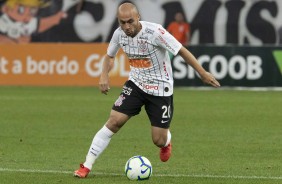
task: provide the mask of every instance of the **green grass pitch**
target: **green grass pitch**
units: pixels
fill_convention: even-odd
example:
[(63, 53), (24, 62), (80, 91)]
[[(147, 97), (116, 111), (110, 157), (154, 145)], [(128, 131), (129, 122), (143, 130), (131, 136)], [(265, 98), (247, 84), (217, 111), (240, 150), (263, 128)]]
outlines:
[(174, 117), (171, 126), (173, 142), (173, 155), (167, 163), (159, 162), (159, 149), (153, 145), (151, 139), (150, 124), (143, 109), (139, 116), (131, 118), (127, 124), (114, 136), (109, 146), (97, 161), (91, 173), (87, 179), (79, 179), (72, 176), (73, 171), (79, 167), (79, 163), (83, 162), (94, 134), (101, 128), (107, 119), (112, 105), (120, 93), (121, 88), (112, 88), (107, 96), (101, 94), (97, 88), (63, 87), (0, 87), (0, 184), (20, 184), (24, 183), (33, 184), (43, 183), (92, 184), (116, 184), (135, 183), (126, 178), (124, 174), (124, 166), (128, 158), (137, 155), (144, 155), (150, 160), (153, 166), (153, 174), (150, 180), (141, 182), (155, 184), (172, 183), (215, 184), (219, 183), (230, 184), (277, 184), (282, 182), (282, 91), (275, 91), (259, 92), (251, 91), (213, 90), (209, 91), (199, 90), (175, 89), (174, 101), (175, 105)]

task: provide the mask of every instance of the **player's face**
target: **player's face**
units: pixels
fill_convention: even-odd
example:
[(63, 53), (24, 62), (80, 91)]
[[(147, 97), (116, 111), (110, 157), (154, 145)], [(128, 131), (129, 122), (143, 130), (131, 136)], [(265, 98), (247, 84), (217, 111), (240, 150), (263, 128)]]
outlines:
[(6, 11), (5, 12), (7, 15), (16, 21), (21, 22), (28, 23), (31, 19), (31, 18), (35, 17), (38, 11), (38, 8), (36, 7), (31, 7), (18, 4), (11, 8), (7, 7)]
[(124, 31), (126, 35), (132, 37), (136, 36), (139, 31), (140, 31), (141, 27), (140, 22), (139, 23), (140, 16), (135, 12), (132, 11), (128, 12), (123, 12), (118, 14), (118, 20), (122, 30)]

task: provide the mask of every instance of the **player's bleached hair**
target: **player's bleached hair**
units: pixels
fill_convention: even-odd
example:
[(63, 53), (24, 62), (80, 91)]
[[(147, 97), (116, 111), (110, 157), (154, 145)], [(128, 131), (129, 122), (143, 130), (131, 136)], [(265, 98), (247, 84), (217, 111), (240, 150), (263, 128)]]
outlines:
[(47, 2), (43, 0), (7, 0), (6, 3), (6, 5), (10, 7), (14, 7), (15, 5), (19, 4), (32, 7), (45, 7), (50, 5), (50, 2)]

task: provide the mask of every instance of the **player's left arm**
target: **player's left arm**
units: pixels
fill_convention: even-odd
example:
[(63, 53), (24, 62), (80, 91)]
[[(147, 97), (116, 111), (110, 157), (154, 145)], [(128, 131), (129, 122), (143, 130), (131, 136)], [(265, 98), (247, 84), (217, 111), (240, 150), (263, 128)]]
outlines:
[(207, 72), (198, 62), (197, 60), (191, 52), (186, 49), (186, 48), (182, 46), (178, 53), (185, 61), (188, 64), (196, 70), (200, 76), (203, 82), (210, 85), (214, 87), (220, 87), (220, 84), (211, 73)]

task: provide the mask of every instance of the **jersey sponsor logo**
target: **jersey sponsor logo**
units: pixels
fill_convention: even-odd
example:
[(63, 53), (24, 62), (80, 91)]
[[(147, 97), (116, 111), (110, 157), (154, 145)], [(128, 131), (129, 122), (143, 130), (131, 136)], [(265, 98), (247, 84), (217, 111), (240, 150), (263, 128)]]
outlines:
[(165, 30), (160, 28), (157, 29), (162, 33), (160, 34), (165, 34)]
[(119, 44), (123, 46), (128, 45), (128, 41), (127, 41), (124, 39), (122, 39)]
[(140, 36), (139, 39), (148, 40), (148, 36)]
[(139, 58), (141, 59), (129, 59), (129, 62), (130, 66), (137, 68), (148, 68), (152, 66), (152, 65), (151, 61), (147, 58), (142, 58), (144, 59)]
[(142, 85), (143, 89), (152, 90), (158, 90), (159, 88), (159, 86), (158, 85), (154, 85), (142, 83), (140, 81), (139, 85), (140, 84), (141, 87)]
[(120, 95), (114, 104), (116, 106), (121, 106), (123, 102), (123, 100), (126, 98), (122, 95)]
[(145, 59), (143, 58), (147, 59), (151, 58), (150, 57), (149, 53), (148, 55), (141, 55), (131, 54), (127, 54), (128, 58), (131, 59)]
[(151, 34), (153, 35), (154, 31), (154, 30), (147, 28), (145, 30), (146, 33)]
[(163, 62), (163, 68), (165, 73), (165, 77), (168, 81), (169, 80), (169, 76), (167, 70), (167, 68), (165, 62)]
[(159, 35), (158, 38), (160, 39), (161, 43), (163, 43), (167, 49), (168, 49), (174, 53), (175, 53), (175, 49), (172, 48), (166, 41), (163, 37)]
[(140, 85), (141, 83), (150, 84), (154, 84), (154, 81), (152, 80), (146, 79), (148, 80), (144, 80), (140, 81)]

